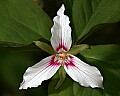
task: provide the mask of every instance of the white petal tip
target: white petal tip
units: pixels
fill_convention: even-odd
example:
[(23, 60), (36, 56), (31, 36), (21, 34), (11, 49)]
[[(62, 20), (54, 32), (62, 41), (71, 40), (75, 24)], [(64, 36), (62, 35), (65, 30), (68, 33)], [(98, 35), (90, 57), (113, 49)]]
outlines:
[(104, 87), (102, 86), (98, 86), (96, 87), (91, 87), (94, 88), (99, 88), (104, 89)]
[(57, 15), (59, 15), (64, 14), (65, 8), (64, 4), (62, 4), (62, 5), (58, 11), (57, 10)]
[(87, 86), (83, 84), (79, 83), (81, 86), (85, 87), (98, 88), (104, 89), (103, 85), (91, 85)]
[(23, 88), (20, 86), (19, 89), (20, 90)]
[(24, 79), (23, 81), (20, 85), (19, 90), (23, 89), (27, 89), (33, 87), (39, 87), (37, 86), (41, 85), (42, 81), (36, 84), (30, 83), (32, 84), (28, 84), (28, 81), (27, 83)]
[(24, 89), (28, 89), (26, 88), (25, 88), (21, 86), (20, 85), (19, 90)]
[(92, 88), (99, 88), (104, 89), (103, 85), (99, 85), (101, 86), (89, 86)]
[(61, 7), (61, 8), (65, 10), (65, 7), (63, 3)]
[(20, 85), (19, 90), (26, 89), (28, 88), (24, 88), (21, 86)]
[(26, 87), (24, 81), (20, 84), (19, 90), (23, 89), (27, 89), (29, 87)]
[(33, 86), (25, 86), (25, 84), (21, 84), (19, 88), (19, 90), (23, 89), (27, 89), (33, 87), (37, 87), (42, 84), (37, 85)]
[(97, 81), (92, 83), (91, 83), (90, 87), (93, 88), (99, 88), (104, 89), (103, 84), (103, 78), (100, 72), (98, 70), (98, 74)]

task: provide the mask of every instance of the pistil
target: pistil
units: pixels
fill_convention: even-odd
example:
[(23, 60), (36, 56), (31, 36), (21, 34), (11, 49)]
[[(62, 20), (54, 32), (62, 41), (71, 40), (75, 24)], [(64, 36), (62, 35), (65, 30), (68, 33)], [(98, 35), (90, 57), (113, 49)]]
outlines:
[(60, 52), (59, 54), (58, 52), (58, 56), (62, 59), (65, 59), (66, 58), (66, 54), (64, 52)]

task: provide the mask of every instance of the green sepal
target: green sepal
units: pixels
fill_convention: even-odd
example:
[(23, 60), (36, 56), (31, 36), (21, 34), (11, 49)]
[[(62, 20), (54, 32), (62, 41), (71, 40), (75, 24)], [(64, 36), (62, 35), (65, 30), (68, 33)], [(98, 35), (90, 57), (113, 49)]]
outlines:
[(55, 89), (58, 89), (62, 84), (66, 77), (66, 73), (63, 66), (62, 65), (59, 69), (59, 80), (56, 86), (55, 85)]
[(52, 47), (46, 43), (39, 41), (34, 41), (35, 45), (37, 46), (41, 49), (49, 54), (56, 54), (56, 53)]
[(69, 54), (75, 55), (79, 53), (79, 52), (89, 48), (91, 47), (87, 44), (81, 44), (79, 45), (74, 45), (68, 53)]

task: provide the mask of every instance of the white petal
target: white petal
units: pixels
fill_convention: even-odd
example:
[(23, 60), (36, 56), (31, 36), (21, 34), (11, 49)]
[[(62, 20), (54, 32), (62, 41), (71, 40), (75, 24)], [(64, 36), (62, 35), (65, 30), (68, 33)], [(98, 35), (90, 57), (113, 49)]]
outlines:
[(82, 61), (78, 58), (72, 55), (69, 55), (69, 62), (65, 63), (65, 66), (64, 67), (67, 73), (74, 81), (79, 82), (80, 85), (87, 87), (89, 86), (93, 88), (98, 87), (103, 88), (103, 83), (102, 85), (103, 81), (103, 78), (101, 74), (100, 75), (100, 71), (96, 68), (97, 67), (91, 66)]
[(54, 23), (53, 27), (51, 29), (52, 36), (51, 39), (51, 44), (55, 51), (59, 52), (64, 51), (68, 51), (70, 49), (72, 41), (71, 36), (71, 27), (69, 26), (70, 20), (69, 22), (69, 17), (65, 15), (64, 16), (64, 12), (65, 8), (63, 4), (59, 10), (58, 9), (57, 16), (53, 17), (55, 18), (53, 19)]
[(23, 82), (21, 84), (19, 89), (27, 89), (28, 87), (32, 88), (30, 87), (38, 87), (36, 86), (41, 85), (42, 81), (46, 80), (52, 77), (56, 72), (59, 68), (60, 67), (60, 63), (58, 62), (55, 63), (55, 56), (53, 55), (51, 56), (50, 56), (42, 60), (38, 63), (33, 66), (28, 68), (23, 76)]

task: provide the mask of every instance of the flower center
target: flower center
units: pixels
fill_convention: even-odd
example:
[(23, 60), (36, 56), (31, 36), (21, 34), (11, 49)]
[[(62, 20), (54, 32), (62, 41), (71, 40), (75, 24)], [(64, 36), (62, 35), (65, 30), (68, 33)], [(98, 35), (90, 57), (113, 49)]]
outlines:
[(66, 54), (63, 52), (59, 52), (61, 53), (58, 53), (59, 58), (64, 60), (65, 58), (66, 60)]
[(68, 59), (68, 57), (66, 53), (64, 52), (58, 52), (60, 53), (56, 54), (54, 61), (54, 62), (58, 62), (62, 64), (62, 66), (64, 61), (65, 63)]

